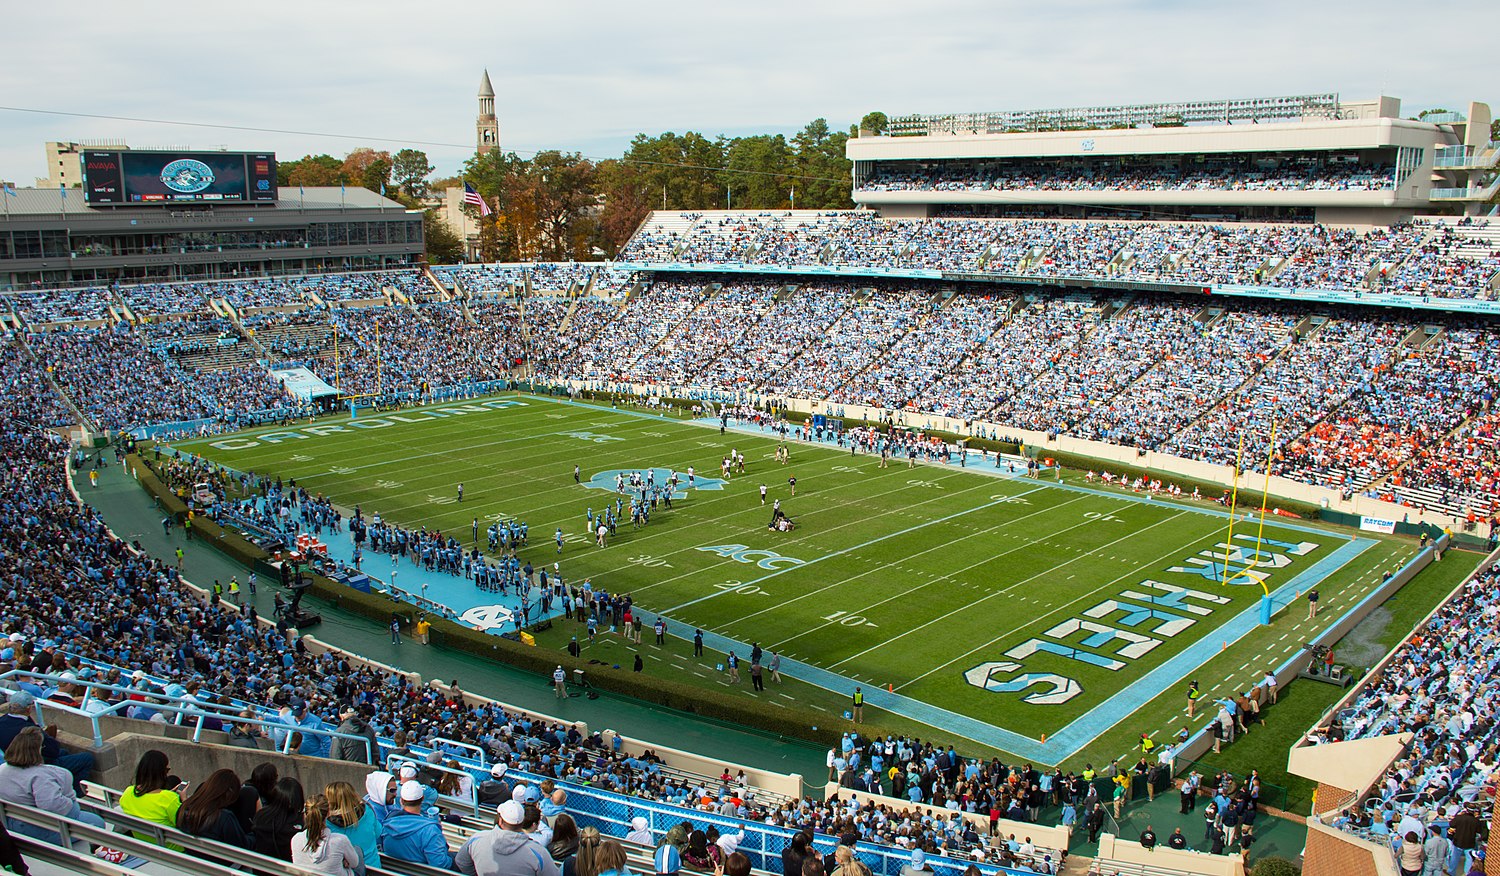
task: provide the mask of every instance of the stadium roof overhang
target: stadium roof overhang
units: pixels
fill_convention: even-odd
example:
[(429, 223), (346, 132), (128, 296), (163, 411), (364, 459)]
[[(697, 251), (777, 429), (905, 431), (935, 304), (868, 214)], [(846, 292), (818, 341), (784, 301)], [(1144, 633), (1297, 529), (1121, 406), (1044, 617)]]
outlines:
[(1290, 749), (1288, 771), (1295, 775), (1350, 792), (1362, 793), (1379, 780), (1386, 770), (1405, 750), (1413, 738), (1410, 732), (1364, 739), (1305, 746)]

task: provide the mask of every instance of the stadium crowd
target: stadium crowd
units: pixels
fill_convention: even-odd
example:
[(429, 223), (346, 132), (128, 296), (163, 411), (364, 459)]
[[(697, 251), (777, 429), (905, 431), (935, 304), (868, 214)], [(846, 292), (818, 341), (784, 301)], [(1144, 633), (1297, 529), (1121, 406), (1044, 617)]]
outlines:
[[(986, 421), (1093, 439), (1223, 464), (1239, 459), (1306, 482), (1412, 505), (1489, 517), (1500, 489), (1491, 409), (1497, 382), (1495, 333), (1485, 322), (1438, 315), (1428, 320), (1299, 302), (1225, 304), (1117, 293), (959, 293), (909, 280), (787, 282), (697, 274), (655, 279), (630, 298), (478, 295), (452, 303), (414, 294), (416, 303), (261, 309), (236, 321), (201, 308), (141, 322), (29, 332), (24, 341), (78, 407), (98, 425), (119, 428), (196, 419), (228, 425), (305, 413), (259, 362), (303, 365), (347, 393), (416, 399), (437, 390), (516, 376), (664, 385), (682, 391), (750, 391)], [(1054, 267), (1098, 257), (1053, 246), (1013, 247), (996, 243), (990, 257), (1019, 265), (1052, 259)], [(307, 283), (328, 294), (395, 281), (354, 277)], [(1116, 260), (1125, 267), (1175, 258), (1159, 253)], [(196, 301), (227, 297), (198, 290)]]
[(1319, 225), (1230, 225), (1206, 223), (970, 219), (882, 220), (869, 210), (834, 213), (728, 213), (702, 217), (685, 229), (646, 226), (627, 243), (619, 258), (626, 261), (911, 268), (1176, 282), (1184, 284), (1254, 284), (1289, 289), (1337, 289), (1443, 297), (1495, 299), (1500, 265), (1500, 246), (1485, 220), (1450, 222), (1431, 220), (1358, 233)]
[[(996, 840), (959, 820), (813, 800), (758, 803), (732, 781), (716, 784), (674, 776), (648, 758), (627, 756), (570, 727), (540, 722), (449, 689), (419, 686), (333, 652), (313, 654), (282, 625), (258, 628), (254, 613), (188, 592), (171, 567), (137, 554), (110, 536), (94, 513), (67, 500), (60, 463), (67, 450), (54, 436), (29, 428), (65, 420), (64, 407), (19, 346), (8, 342), (0, 366), (7, 392), (0, 443), (10, 464), (0, 475), (7, 503), (0, 511), (0, 586), (6, 593), (10, 661), (132, 687), (133, 717), (165, 721), (159, 696), (192, 696), (208, 708), (277, 716), (287, 730), (322, 728), (390, 740), (380, 752), (429, 747), (441, 761), (456, 756), (441, 739), (477, 744), (517, 771), (737, 816), (941, 853), (980, 856), (992, 862), (1025, 853), (1026, 841)], [(1494, 614), (1490, 576), (1472, 586), (1433, 620), (1429, 635), (1397, 655), (1377, 692), (1341, 718), (1341, 734), (1360, 735), (1400, 726), (1419, 730), (1418, 744), (1382, 797), (1394, 816), (1413, 800), (1434, 817), (1484, 784), (1494, 764), (1488, 681), (1489, 639), (1468, 634)], [(958, 363), (985, 335), (1018, 338), (990, 323), (1019, 301), (964, 298), (944, 305), (931, 295), (895, 286), (853, 303), (836, 287), (798, 289), (787, 299), (803, 317), (794, 328), (762, 329), (776, 284), (727, 288), (731, 330), (749, 355), (776, 358), (778, 350), (812, 339), (807, 372), (821, 374), (837, 363), (855, 394), (887, 395), (927, 381), (925, 358), (948, 356)], [(1319, 411), (1343, 411), (1397, 428), (1436, 434), (1446, 425), (1365, 400), (1349, 387), (1385, 387), (1417, 407), (1434, 397), (1476, 408), (1489, 404), (1491, 332), (1454, 322), (1439, 341), (1400, 361), (1392, 353), (1415, 326), (1346, 318), (1310, 327), (1312, 343), (1294, 346), (1285, 373), (1273, 375), (1274, 396), (1303, 398), (1306, 423)], [(1039, 806), (1061, 806), (1062, 818), (1085, 822), (1104, 774), (1045, 774), (1025, 766), (967, 760), (927, 742), (851, 738), (829, 758), (836, 778), (851, 794), (879, 792), (945, 809), (1034, 822)], [(1113, 355), (1142, 392), (1114, 398), (1150, 408), (1165, 403), (1149, 377), (1157, 359), (1177, 360), (1157, 345), (1165, 338), (1189, 345), (1205, 331), (1194, 308), (1084, 299), (1024, 303), (1019, 313), (1035, 325), (1013, 329), (1087, 363)], [(89, 409), (138, 418), (183, 409), (200, 390), (125, 330), (43, 332), (27, 339), (54, 367), (60, 386)], [(450, 304), (338, 311), (334, 316), (352, 336), (370, 340), (376, 320), (401, 357), (395, 369), (409, 381), (453, 362), (445, 344), (482, 341), (451, 333), (465, 318)], [(1080, 418), (1078, 399), (1097, 392), (1098, 369), (1089, 365), (1051, 379), (1028, 378), (1005, 384), (1025, 394), (999, 401), (1063, 423)], [(585, 341), (624, 360), (634, 338), (664, 337), (708, 300), (700, 284), (652, 286), (674, 318), (635, 316), (622, 320), (641, 332)], [(1301, 319), (1298, 312), (1238, 315), (1223, 331), (1236, 336), (1252, 331), (1242, 323), (1260, 317), (1240, 355), (1246, 358)], [(364, 759), (362, 753), (312, 733), (302, 733), (303, 753)], [(513, 309), (480, 310), (482, 325), (519, 321)], [(1157, 764), (1114, 770), (1159, 785)], [(492, 356), (503, 357), (514, 337), (485, 332)], [(67, 684), (25, 692), (46, 698), (77, 697)], [(604, 334), (618, 311), (604, 303), (592, 318)], [(260, 731), (225, 716), (220, 724), (254, 741)], [(292, 507), (320, 514), (316, 500), (288, 493)], [(143, 373), (149, 394), (126, 400), (124, 373), (139, 396)], [(1413, 375), (1442, 371), (1440, 382), (1403, 374), (1408, 361)], [(1314, 436), (1336, 448), (1343, 445), (1331, 434)], [(1319, 348), (1299, 360), (1298, 346)], [(448, 376), (471, 375), (472, 363)]]
[(1004, 165), (992, 164), (948, 163), (931, 166), (883, 166), (857, 185), (859, 191), (921, 191), (976, 192), (1019, 190), (1067, 191), (1161, 191), (1184, 190), (1229, 191), (1368, 191), (1393, 188), (1392, 168), (1360, 165), (1352, 162), (1323, 163), (1291, 160), (1279, 162), (1208, 161), (1190, 168), (1175, 166), (1124, 166), (1113, 161), (1088, 163), (1007, 161)]

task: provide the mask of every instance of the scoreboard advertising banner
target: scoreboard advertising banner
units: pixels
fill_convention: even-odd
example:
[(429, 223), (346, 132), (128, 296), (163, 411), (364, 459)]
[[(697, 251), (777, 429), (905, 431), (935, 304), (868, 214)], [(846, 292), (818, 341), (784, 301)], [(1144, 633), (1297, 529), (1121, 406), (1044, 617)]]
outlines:
[(86, 202), (91, 205), (142, 205), (192, 202), (273, 203), (277, 200), (276, 161), (273, 153), (133, 151), (91, 151), (84, 151), (83, 186)]

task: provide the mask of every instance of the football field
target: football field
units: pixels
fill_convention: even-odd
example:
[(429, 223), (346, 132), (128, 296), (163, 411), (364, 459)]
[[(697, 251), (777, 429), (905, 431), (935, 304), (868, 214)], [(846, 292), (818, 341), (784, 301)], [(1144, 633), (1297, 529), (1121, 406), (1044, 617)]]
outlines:
[[(1306, 612), (1298, 596), (1317, 583), (1330, 611), (1351, 606), (1406, 549), (1401, 545), (1278, 519), (1234, 522), (1215, 503), (1166, 500), (1053, 475), (1031, 480), (971, 455), (968, 466), (892, 462), (834, 447), (791, 441), (789, 464), (774, 460), (778, 438), (749, 424), (723, 434), (713, 425), (528, 396), (508, 396), (219, 436), (175, 445), (241, 471), (281, 475), (344, 506), (413, 527), (426, 525), (469, 542), (474, 520), (525, 520), (531, 539), (520, 555), (539, 567), (557, 562), (565, 579), (628, 594), (685, 639), (700, 627), (718, 658), (736, 649), (747, 681), (750, 643), (783, 656), (783, 673), (844, 699), (859, 684), (874, 707), (1005, 750), (1054, 764), (1128, 718), (1154, 732), (1174, 710), (1156, 699), (1207, 667), (1243, 638), (1269, 661), (1237, 672), (1236, 686), (1281, 662), (1300, 641), (1301, 630), (1259, 624), (1261, 595), (1270, 590), (1288, 625)], [(672, 509), (658, 509), (638, 531), (625, 518), (606, 548), (587, 535), (587, 514), (616, 501), (616, 474), (649, 469), (660, 484), (674, 471), (684, 480)], [(458, 577), (432, 595), (458, 613), (494, 599)], [(770, 531), (771, 507), (759, 498), (762, 483), (797, 525), (792, 532)], [(747, 471), (722, 481), (719, 463), (733, 448), (747, 456)], [(1161, 713), (1148, 721), (1135, 714), (1149, 705)]]

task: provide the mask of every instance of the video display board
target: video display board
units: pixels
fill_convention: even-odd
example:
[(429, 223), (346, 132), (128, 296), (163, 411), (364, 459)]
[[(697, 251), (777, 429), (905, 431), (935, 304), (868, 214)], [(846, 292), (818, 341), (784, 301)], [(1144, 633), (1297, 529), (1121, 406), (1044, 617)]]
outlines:
[(83, 153), (83, 188), (86, 202), (92, 205), (148, 205), (211, 202), (241, 203), (274, 203), (277, 199), (276, 163), (274, 153), (89, 150)]

